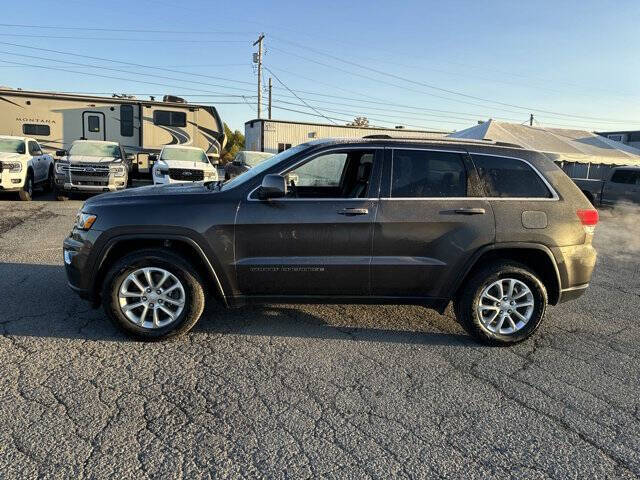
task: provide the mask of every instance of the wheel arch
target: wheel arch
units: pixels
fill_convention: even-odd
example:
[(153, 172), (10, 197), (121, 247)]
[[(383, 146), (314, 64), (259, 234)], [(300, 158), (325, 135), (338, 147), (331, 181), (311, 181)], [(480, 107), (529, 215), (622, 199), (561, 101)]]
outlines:
[(111, 265), (123, 256), (134, 251), (153, 248), (168, 249), (186, 258), (206, 282), (206, 286), (212, 286), (216, 295), (227, 305), (227, 297), (216, 269), (198, 242), (187, 236), (181, 235), (139, 235), (127, 235), (119, 236), (109, 240), (101, 250), (95, 262), (95, 273), (91, 287), (94, 294), (98, 291)]
[(510, 260), (524, 265), (536, 273), (546, 287), (550, 305), (558, 304), (561, 293), (561, 278), (555, 258), (549, 248), (540, 244), (505, 243), (501, 244), (489, 245), (477, 252), (453, 285), (453, 297), (457, 297), (468, 279), (476, 272), (492, 262)]

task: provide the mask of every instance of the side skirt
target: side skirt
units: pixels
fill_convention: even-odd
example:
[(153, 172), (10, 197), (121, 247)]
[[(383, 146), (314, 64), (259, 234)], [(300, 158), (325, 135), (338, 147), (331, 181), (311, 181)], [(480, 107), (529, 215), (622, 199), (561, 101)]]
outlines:
[(226, 299), (230, 307), (240, 307), (246, 305), (283, 303), (284, 304), (379, 304), (408, 305), (421, 305), (435, 310), (443, 314), (451, 299), (443, 298), (407, 297), (385, 296), (325, 296), (321, 295), (313, 296), (287, 295), (241, 295), (227, 298)]

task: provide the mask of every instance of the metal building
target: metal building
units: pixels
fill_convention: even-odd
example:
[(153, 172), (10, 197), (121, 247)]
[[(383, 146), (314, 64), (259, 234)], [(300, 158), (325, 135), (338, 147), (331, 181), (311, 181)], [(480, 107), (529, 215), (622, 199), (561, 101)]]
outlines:
[(346, 126), (325, 124), (307, 123), (293, 121), (258, 119), (254, 119), (245, 123), (245, 150), (278, 153), (299, 144), (318, 139), (334, 137), (347, 138), (359, 138), (370, 135), (392, 135), (398, 138), (408, 137), (413, 138), (440, 138), (445, 136), (450, 132), (366, 127)]

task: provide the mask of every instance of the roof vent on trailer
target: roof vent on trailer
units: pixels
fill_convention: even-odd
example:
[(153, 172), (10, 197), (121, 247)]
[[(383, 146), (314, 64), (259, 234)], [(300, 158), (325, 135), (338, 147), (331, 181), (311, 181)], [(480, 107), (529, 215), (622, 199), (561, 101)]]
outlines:
[(186, 103), (185, 99), (183, 98), (171, 95), (164, 95), (163, 98), (163, 102), (178, 103)]

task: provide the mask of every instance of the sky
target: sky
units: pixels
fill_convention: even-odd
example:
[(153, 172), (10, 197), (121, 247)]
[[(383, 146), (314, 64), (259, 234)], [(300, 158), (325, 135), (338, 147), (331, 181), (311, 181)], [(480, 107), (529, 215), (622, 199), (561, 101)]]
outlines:
[(361, 0), (312, 2), (294, 1), (260, 1), (224, 2), (189, 0), (175, 3), (167, 0), (47, 1), (12, 2), (0, 19), (0, 85), (24, 89), (67, 92), (135, 94), (139, 98), (169, 94), (181, 96), (191, 102), (213, 104), (232, 129), (244, 130), (244, 122), (257, 117), (257, 74), (252, 58), (258, 34), (264, 33), (264, 86), (271, 75), (273, 83), (273, 119), (343, 124), (357, 116), (365, 116), (376, 126), (448, 131), (461, 130), (489, 118), (519, 123), (528, 122), (530, 112), (534, 114), (534, 125), (604, 131), (640, 129), (640, 10), (637, 0), (601, 1), (504, 1), (474, 0), (379, 2)]

